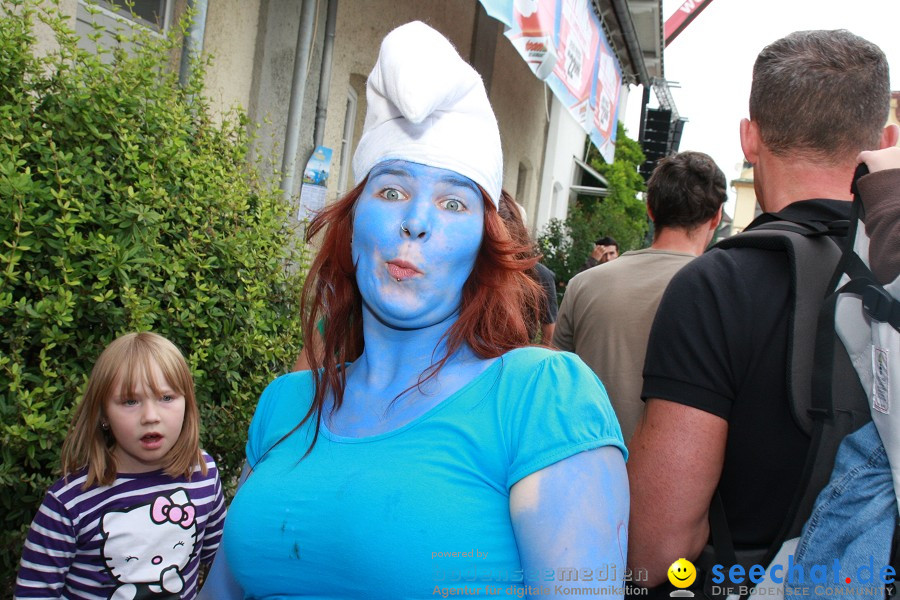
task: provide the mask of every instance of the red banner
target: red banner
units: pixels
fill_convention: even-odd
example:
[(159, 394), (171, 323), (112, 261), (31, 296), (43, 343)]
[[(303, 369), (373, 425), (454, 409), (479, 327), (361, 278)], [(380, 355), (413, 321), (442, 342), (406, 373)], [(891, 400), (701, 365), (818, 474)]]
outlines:
[(676, 12), (667, 19), (664, 26), (664, 38), (666, 47), (710, 4), (712, 0), (685, 0)]

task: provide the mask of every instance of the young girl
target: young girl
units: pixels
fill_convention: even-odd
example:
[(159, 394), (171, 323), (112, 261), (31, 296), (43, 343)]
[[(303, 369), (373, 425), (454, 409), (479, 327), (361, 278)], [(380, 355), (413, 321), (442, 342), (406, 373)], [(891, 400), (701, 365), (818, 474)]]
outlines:
[(222, 487), (214, 461), (199, 448), (199, 417), (190, 370), (181, 353), (170, 341), (158, 335), (148, 332), (123, 335), (104, 350), (94, 367), (83, 400), (77, 408), (61, 453), (63, 477), (50, 487), (28, 533), (16, 583), (15, 598), (175, 598), (192, 599), (196, 594), (198, 566), (212, 560), (220, 541), (225, 512)]

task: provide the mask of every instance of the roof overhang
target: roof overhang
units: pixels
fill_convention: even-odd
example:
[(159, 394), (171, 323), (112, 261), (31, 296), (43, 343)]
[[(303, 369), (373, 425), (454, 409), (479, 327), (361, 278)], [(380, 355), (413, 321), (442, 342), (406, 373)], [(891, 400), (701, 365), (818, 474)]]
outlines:
[(600, 183), (606, 188), (609, 186), (608, 181), (598, 172), (594, 169), (587, 163), (583, 161), (577, 157), (573, 156), (573, 159), (576, 164), (588, 174)]
[(577, 194), (586, 196), (605, 197), (609, 196), (610, 193), (608, 189), (588, 186), (578, 186), (574, 185), (569, 187), (571, 191)]
[(664, 79), (663, 52), (664, 48), (662, 6), (662, 0), (591, 0), (595, 10), (599, 15), (607, 37), (622, 66), (624, 82), (649, 86), (657, 79)]
[(602, 185), (603, 187), (579, 185), (571, 185), (569, 190), (581, 195), (601, 197), (605, 197), (609, 195), (608, 182), (602, 175), (585, 162), (573, 156), (574, 162), (588, 175)]

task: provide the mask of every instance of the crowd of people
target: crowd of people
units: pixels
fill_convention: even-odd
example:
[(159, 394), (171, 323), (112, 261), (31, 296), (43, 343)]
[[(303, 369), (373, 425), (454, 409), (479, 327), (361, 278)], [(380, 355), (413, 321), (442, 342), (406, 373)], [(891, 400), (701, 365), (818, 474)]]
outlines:
[[(787, 252), (761, 247), (708, 248), (722, 217), (726, 177), (707, 154), (689, 151), (663, 159), (647, 183), (647, 212), (655, 230), (651, 247), (622, 253), (612, 237), (598, 238), (583, 270), (570, 281), (557, 314), (554, 282), (526, 230), (524, 209), (502, 188), (503, 164), (499, 130), (481, 79), (440, 33), (416, 21), (388, 33), (368, 80), (366, 125), (354, 155), (355, 188), (315, 216), (306, 233), (321, 246), (307, 277), (302, 309), (307, 342), (294, 371), (276, 378), (262, 393), (248, 432), (245, 467), (227, 512), (215, 462), (199, 448), (199, 414), (189, 368), (174, 345), (153, 333), (125, 334), (100, 355), (62, 451), (63, 477), (49, 489), (28, 534), (15, 590), (15, 598), (416, 598), (465, 594), (539, 597), (639, 595), (663, 585), (675, 559), (701, 562), (718, 504), (735, 550), (768, 552), (789, 512), (810, 440), (791, 414), (792, 303), (797, 292)], [(859, 160), (868, 164), (880, 195), (896, 195), (898, 127), (885, 125), (890, 97), (887, 59), (876, 46), (846, 31), (796, 31), (764, 48), (754, 66), (748, 118), (740, 123), (741, 142), (763, 213), (747, 230), (775, 221), (825, 224), (849, 219), (851, 181)], [(200, 565), (215, 561), (201, 589)], [(560, 569), (574, 569), (580, 576), (560, 580)]]

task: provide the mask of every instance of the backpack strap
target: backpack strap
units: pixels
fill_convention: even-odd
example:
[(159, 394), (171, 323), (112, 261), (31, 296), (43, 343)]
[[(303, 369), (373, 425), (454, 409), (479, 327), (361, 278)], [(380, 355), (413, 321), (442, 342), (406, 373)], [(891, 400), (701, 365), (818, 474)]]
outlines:
[[(766, 229), (771, 230), (786, 230), (795, 231), (808, 237), (821, 236), (825, 235), (837, 238), (846, 238), (851, 227), (851, 220), (837, 219), (828, 222), (804, 220), (776, 213), (765, 212), (753, 220), (743, 232)], [(719, 244), (727, 241), (722, 239)]]
[(846, 265), (844, 271), (851, 279), (837, 290), (836, 294), (852, 294), (860, 296), (865, 311), (869, 318), (875, 321), (889, 324), (900, 333), (900, 300), (894, 297), (878, 282), (870, 269), (859, 256), (853, 253)]
[(710, 510), (710, 527), (716, 560), (720, 564), (769, 564), (785, 540), (798, 536), (811, 510), (818, 492), (827, 482), (831, 472), (837, 447), (845, 435), (861, 417), (853, 412), (838, 411), (842, 416), (836, 424), (831, 384), (840, 379), (844, 387), (857, 386), (850, 393), (856, 399), (848, 402), (858, 404), (868, 418), (868, 406), (857, 376), (842, 344), (836, 360), (834, 317), (837, 295), (832, 293), (842, 273), (842, 265), (847, 261), (846, 250), (833, 238), (845, 236), (855, 225), (854, 221), (842, 220), (828, 223), (767, 220), (763, 217), (753, 229), (719, 242), (718, 248), (746, 247), (785, 252), (788, 256), (792, 303), (789, 324), (787, 381), (789, 403), (793, 417), (800, 428), (810, 436), (810, 444), (791, 504), (776, 538), (766, 551), (736, 552), (731, 541), (720, 492), (717, 488)]
[(810, 413), (812, 393), (812, 379), (814, 356), (810, 349), (814, 348), (819, 314), (823, 300), (830, 291), (835, 270), (842, 256), (842, 249), (834, 239), (822, 232), (832, 229), (820, 223), (802, 224), (791, 222), (766, 222), (753, 229), (719, 242), (716, 246), (723, 249), (743, 247), (786, 252), (789, 263), (791, 294), (793, 304), (789, 318), (789, 335), (787, 353), (788, 395), (793, 417), (804, 432), (812, 435), (813, 421)]
[[(845, 436), (871, 420), (867, 396), (845, 348), (838, 340), (835, 327), (837, 301), (853, 282), (872, 277), (868, 268), (855, 252), (853, 246), (862, 217), (863, 208), (855, 186), (857, 178), (862, 174), (856, 174), (853, 184), (854, 200), (852, 204), (848, 231), (840, 259), (828, 287), (832, 292), (822, 303), (815, 332), (813, 368), (811, 372), (811, 395), (808, 411), (814, 423), (813, 437), (801, 480), (802, 484), (792, 505), (782, 531), (783, 539), (798, 537), (811, 512), (819, 493), (829, 481), (838, 449)], [(851, 283), (835, 289), (849, 275)]]

